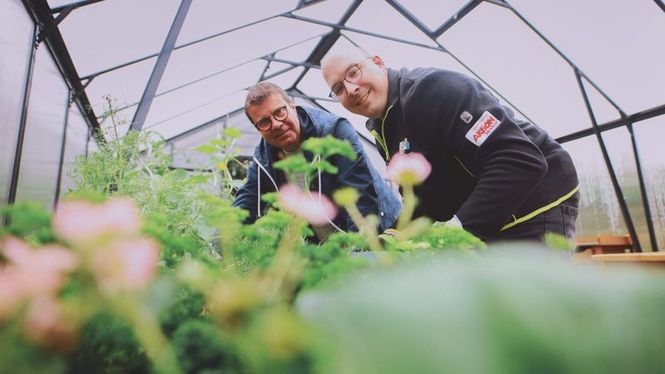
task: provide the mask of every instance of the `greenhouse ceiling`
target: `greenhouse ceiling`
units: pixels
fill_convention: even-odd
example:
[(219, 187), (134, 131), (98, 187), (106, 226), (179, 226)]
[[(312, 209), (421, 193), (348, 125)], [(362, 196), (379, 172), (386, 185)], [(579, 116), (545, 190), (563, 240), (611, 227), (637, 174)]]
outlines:
[[(247, 87), (267, 79), (288, 90), (299, 102), (318, 106), (350, 119), (360, 134), (367, 136), (363, 120), (327, 97), (329, 91), (318, 70), (321, 59), (332, 51), (354, 45), (381, 56), (390, 67), (434, 66), (463, 72), (479, 79), (520, 115), (547, 130), (573, 155), (583, 182), (600, 188), (599, 197), (588, 195), (588, 204), (605, 204), (611, 231), (628, 232), (636, 242), (655, 248), (665, 240), (665, 192), (659, 185), (665, 184), (665, 149), (659, 140), (665, 137), (665, 68), (665, 6), (662, 0), (585, 1), (483, 0), (420, 1), (416, 0), (239, 1), (191, 0), (5, 0), (0, 8), (2, 59), (2, 115), (11, 124), (2, 130), (4, 202), (20, 200), (19, 164), (58, 160), (56, 197), (63, 177), (62, 165), (73, 157), (67, 145), (76, 126), (30, 134), (30, 104), (40, 103), (38, 114), (55, 122), (78, 123), (86, 141), (79, 148), (88, 152), (91, 129), (102, 129), (102, 138), (125, 133), (131, 128), (158, 132), (177, 148), (190, 147), (215, 136), (221, 126), (235, 126), (243, 132), (242, 152), (249, 155), (259, 136), (241, 112)], [(115, 123), (105, 116), (110, 104), (124, 123)], [(46, 173), (35, 167), (22, 175)], [(608, 203), (603, 189), (606, 185), (612, 196)], [(69, 103), (78, 110), (62, 110)]]

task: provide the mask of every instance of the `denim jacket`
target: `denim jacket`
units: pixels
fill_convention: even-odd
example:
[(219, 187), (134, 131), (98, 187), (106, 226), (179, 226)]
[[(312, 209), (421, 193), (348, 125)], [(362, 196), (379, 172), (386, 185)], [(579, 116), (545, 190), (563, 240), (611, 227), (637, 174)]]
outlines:
[[(300, 124), (301, 142), (311, 137), (323, 137), (330, 135), (338, 139), (349, 141), (357, 155), (356, 160), (352, 161), (340, 155), (333, 156), (329, 161), (339, 169), (337, 174), (320, 173), (320, 187), (318, 181), (311, 184), (311, 190), (325, 195), (330, 198), (333, 192), (344, 187), (354, 187), (359, 193), (357, 204), (359, 210), (363, 215), (374, 214), (380, 218), (380, 232), (393, 226), (401, 208), (401, 202), (397, 194), (372, 165), (364, 150), (357, 133), (348, 120), (318, 109), (297, 106), (297, 111)], [(283, 173), (273, 168), (278, 149), (262, 139), (255, 149), (253, 159), (249, 166), (246, 184), (241, 187), (232, 206), (243, 208), (250, 213), (247, 223), (253, 222), (263, 214), (267, 208), (265, 203), (261, 201), (260, 196), (265, 193), (277, 191), (278, 187), (286, 182)], [(346, 231), (358, 231), (346, 211), (341, 210), (332, 222), (340, 229)], [(305, 156), (310, 162), (314, 156), (305, 151)]]

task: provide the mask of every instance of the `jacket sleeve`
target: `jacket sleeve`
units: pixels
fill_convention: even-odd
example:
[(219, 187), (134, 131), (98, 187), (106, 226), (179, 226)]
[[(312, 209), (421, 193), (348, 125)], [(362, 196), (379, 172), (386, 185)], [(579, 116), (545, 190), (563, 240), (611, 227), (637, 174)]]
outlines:
[[(503, 225), (510, 221), (512, 216), (541, 182), (549, 169), (546, 160), (539, 148), (529, 139), (518, 125), (511, 111), (500, 103), (493, 95), (478, 82), (460, 74), (431, 74), (414, 86), (408, 101), (412, 104), (409, 112), (420, 111), (420, 118), (430, 119), (426, 125), (433, 139), (438, 139), (448, 152), (476, 177), (475, 187), (456, 213), (465, 229), (483, 238), (495, 237)], [(492, 131), (477, 132), (487, 116), (492, 115), (498, 122)], [(472, 119), (467, 123), (461, 119), (463, 111), (471, 114)], [(482, 137), (484, 141), (479, 145), (473, 142), (474, 135)], [(456, 182), (450, 180), (451, 187)]]
[[(359, 198), (357, 202), (357, 206), (360, 212), (365, 216), (369, 214), (377, 215), (380, 211), (377, 193), (374, 187), (372, 174), (369, 168), (368, 160), (358, 135), (349, 121), (341, 117), (337, 122), (334, 135), (337, 139), (346, 140), (350, 142), (357, 156), (354, 161), (342, 156), (334, 156), (333, 163), (338, 167), (337, 182), (336, 190), (343, 187), (351, 187), (357, 190), (359, 194)], [(346, 218), (346, 227), (352, 231), (357, 231), (358, 229), (347, 213)]]
[(257, 205), (259, 202), (257, 194), (258, 192), (258, 185), (259, 181), (258, 166), (255, 160), (252, 160), (249, 165), (245, 184), (240, 188), (232, 204), (233, 207), (241, 208), (248, 211), (249, 215), (245, 221), (246, 225), (252, 223), (257, 219), (258, 214)]

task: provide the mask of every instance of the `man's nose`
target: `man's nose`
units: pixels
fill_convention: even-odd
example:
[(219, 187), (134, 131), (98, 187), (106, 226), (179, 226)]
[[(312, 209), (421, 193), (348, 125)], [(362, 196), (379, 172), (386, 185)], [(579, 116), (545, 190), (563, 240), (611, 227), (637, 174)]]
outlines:
[(344, 86), (347, 93), (351, 95), (355, 94), (359, 90), (359, 86), (358, 83), (354, 83), (344, 80)]

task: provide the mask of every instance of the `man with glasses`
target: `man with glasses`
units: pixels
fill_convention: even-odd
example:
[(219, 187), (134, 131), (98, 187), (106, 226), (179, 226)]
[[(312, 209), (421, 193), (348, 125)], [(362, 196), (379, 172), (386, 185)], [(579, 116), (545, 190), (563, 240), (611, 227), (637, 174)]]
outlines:
[(322, 60), (322, 75), (331, 90), (330, 95), (351, 112), (368, 117), (367, 128), (376, 139), (377, 148), (387, 163), (397, 153), (420, 152), (432, 165), (431, 175), (415, 190), (420, 202), (415, 215), (424, 215), (438, 221), (456, 224), (485, 240), (512, 239), (540, 240), (546, 232), (554, 232), (570, 238), (574, 237), (578, 200), (578, 181), (574, 165), (568, 153), (543, 130), (533, 124), (517, 119), (509, 108), (501, 104), (480, 82), (456, 72), (433, 68), (402, 69), (398, 70), (387, 68), (379, 56), (370, 56), (357, 48), (328, 55)]
[[(349, 141), (358, 156), (354, 161), (342, 156), (333, 156), (329, 161), (338, 168), (337, 174), (321, 173), (314, 183), (309, 183), (312, 193), (321, 193), (329, 197), (338, 189), (344, 187), (351, 187), (357, 190), (360, 196), (357, 203), (358, 208), (363, 215), (373, 214), (380, 218), (380, 231), (392, 227), (401, 208), (401, 204), (397, 195), (371, 164), (362, 146), (358, 135), (348, 120), (319, 109), (297, 106), (281, 88), (269, 82), (262, 82), (248, 89), (245, 105), (245, 114), (263, 138), (255, 150), (253, 160), (250, 164), (246, 183), (240, 189), (232, 205), (247, 210), (250, 214), (248, 222), (252, 222), (262, 215), (266, 208), (260, 197), (265, 193), (277, 191), (282, 184), (286, 183), (286, 179), (282, 172), (273, 167), (274, 162), (281, 160), (299, 151), (302, 142), (312, 137), (323, 137), (330, 135), (338, 139)], [(312, 227), (318, 239), (322, 241), (335, 231), (357, 231), (357, 228), (346, 212), (340, 212), (337, 217), (326, 225)], [(305, 157), (311, 161), (314, 156), (306, 152)], [(306, 186), (305, 180), (299, 180), (300, 187)]]

